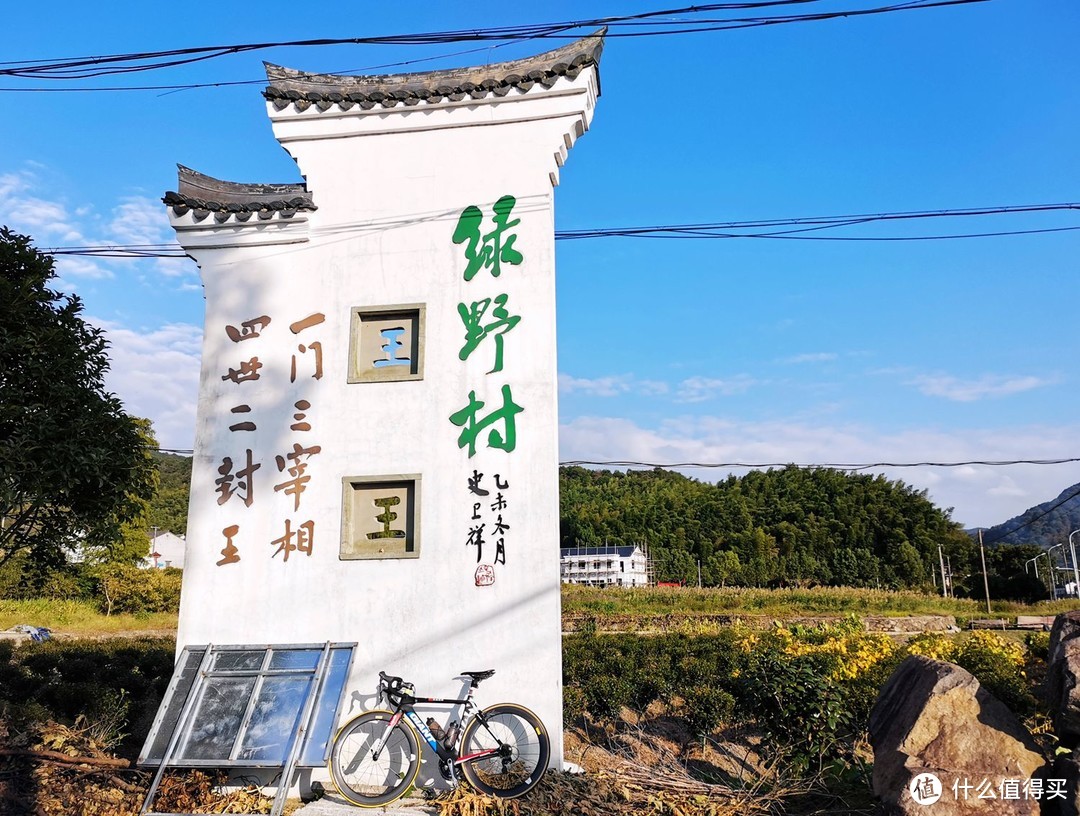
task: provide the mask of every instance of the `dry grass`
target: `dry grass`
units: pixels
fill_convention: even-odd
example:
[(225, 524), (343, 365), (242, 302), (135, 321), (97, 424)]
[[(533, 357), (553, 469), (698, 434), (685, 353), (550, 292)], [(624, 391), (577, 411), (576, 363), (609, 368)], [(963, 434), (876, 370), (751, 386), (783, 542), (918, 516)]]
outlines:
[(518, 800), (500, 800), (478, 794), (463, 786), (435, 800), (442, 816), (631, 816), (644, 812), (669, 816), (763, 816), (785, 812), (786, 804), (811, 791), (814, 782), (784, 780), (778, 763), (764, 764), (758, 756), (743, 765), (743, 771), (722, 781), (704, 781), (700, 772), (703, 764), (710, 767), (720, 756), (720, 747), (707, 744), (704, 749), (675, 718), (660, 716), (639, 721), (629, 716), (616, 728), (577, 728), (564, 732), (564, 752), (568, 760), (581, 766), (585, 772), (578, 775), (548, 772), (537, 787)]
[(81, 601), (45, 599), (28, 600), (0, 600), (0, 631), (22, 624), (48, 628), (59, 634), (83, 635), (103, 635), (150, 631), (175, 634), (177, 626), (177, 615), (173, 613), (157, 613), (141, 615), (125, 614), (103, 615), (91, 602)]
[[(796, 615), (844, 615), (848, 614), (894, 616), (921, 615), (953, 615), (965, 618), (986, 617), (985, 602), (968, 599), (946, 599), (938, 595), (908, 591), (895, 591), (842, 587), (815, 587), (811, 589), (698, 588), (597, 588), (565, 584), (561, 593), (564, 613), (583, 613), (603, 617), (607, 615), (666, 615), (674, 613), (691, 616), (700, 614), (765, 615), (780, 617)], [(1020, 614), (1051, 615), (1077, 608), (1076, 599), (1026, 605), (1012, 602), (992, 602), (993, 613), (1006, 617)]]

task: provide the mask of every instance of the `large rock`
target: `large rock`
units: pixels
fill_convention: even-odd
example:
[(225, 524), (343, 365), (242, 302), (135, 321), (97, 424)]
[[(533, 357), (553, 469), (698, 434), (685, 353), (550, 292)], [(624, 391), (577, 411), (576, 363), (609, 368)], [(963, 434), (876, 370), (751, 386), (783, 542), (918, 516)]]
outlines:
[(1075, 748), (1080, 742), (1080, 690), (1078, 680), (1080, 676), (1080, 611), (1071, 611), (1057, 616), (1051, 630), (1047, 670), (1044, 689), (1049, 708), (1053, 713), (1055, 732), (1064, 747)]
[[(1041, 774), (1044, 760), (1030, 734), (1008, 708), (982, 688), (976, 677), (956, 665), (912, 655), (899, 666), (882, 690), (870, 716), (869, 733), (874, 752), (873, 789), (889, 814), (946, 816), (973, 812), (1006, 816), (1040, 813), (1039, 801), (1032, 796), (1024, 799), (1024, 783)], [(908, 787), (918, 776), (932, 773), (939, 781), (940, 799), (931, 805), (919, 804)], [(1014, 781), (1019, 798), (1003, 798), (1011, 794)]]
[(1051, 805), (1056, 805), (1056, 809), (1048, 808), (1048, 812), (1057, 816), (1078, 816), (1078, 800), (1080, 800), (1080, 762), (1075, 758), (1069, 755), (1056, 756), (1050, 778), (1061, 781), (1055, 781), (1055, 786), (1060, 786), (1064, 792), (1064, 796), (1059, 800), (1047, 801)]

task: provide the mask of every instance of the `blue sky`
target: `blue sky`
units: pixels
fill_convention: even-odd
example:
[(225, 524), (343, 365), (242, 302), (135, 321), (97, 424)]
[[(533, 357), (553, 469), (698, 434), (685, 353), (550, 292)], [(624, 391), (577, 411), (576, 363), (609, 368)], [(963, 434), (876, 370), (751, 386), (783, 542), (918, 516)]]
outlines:
[[(900, 242), (607, 239), (558, 243), (561, 458), (658, 462), (893, 462), (1080, 457), (1076, 347), (1080, 230), (1006, 237)], [(718, 33), (608, 41), (601, 65), (602, 96), (591, 131), (572, 150), (555, 197), (559, 229), (1079, 202), (1080, 8), (1073, 0), (991, 0), (971, 5)], [(11, 89), (259, 81), (262, 59), (310, 71), (362, 73), (382, 64), (437, 57), (415, 69), (502, 61), (547, 49), (547, 44), (523, 43), (465, 53), (471, 46), (288, 48), (228, 57), (181, 68), (76, 83), (0, 77), (0, 221), (34, 236), (40, 246), (170, 241), (161, 194), (176, 187), (176, 162), (220, 178), (251, 182), (299, 181), (295, 165), (272, 137), (258, 84), (179, 91), (29, 92)], [(534, 8), (487, 2), (366, 4), (263, 2), (256, 6), (179, 7), (122, 0), (103, 4), (16, 4), (5, 10), (0, 61), (132, 52), (200, 45), (390, 34), (577, 19), (663, 8), (663, 3), (550, 3)], [(197, 268), (189, 261), (67, 258), (58, 263), (64, 287), (84, 298), (87, 314), (110, 333), (113, 361), (110, 384), (132, 412), (152, 418), (163, 447), (191, 448), (203, 304)], [(882, 470), (923, 490), (967, 526), (995, 524), (1080, 480), (1080, 465)], [(867, 225), (836, 234), (853, 236), (927, 235), (1079, 226), (1080, 211)], [(868, 8), (873, 0), (819, 0), (794, 11)], [(684, 470), (699, 479), (721, 478), (727, 470)]]

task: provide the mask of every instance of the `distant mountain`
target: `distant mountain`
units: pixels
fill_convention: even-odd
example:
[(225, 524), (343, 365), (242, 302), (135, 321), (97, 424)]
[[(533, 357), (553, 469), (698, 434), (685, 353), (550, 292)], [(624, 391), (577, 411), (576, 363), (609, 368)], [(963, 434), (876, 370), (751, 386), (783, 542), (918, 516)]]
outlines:
[[(1067, 488), (1054, 499), (1028, 509), (1023, 513), (984, 531), (984, 540), (989, 544), (1032, 544), (1046, 549), (1056, 544), (1067, 542), (1070, 532), (1080, 530), (1080, 482)], [(1080, 535), (1075, 542), (1080, 547)]]

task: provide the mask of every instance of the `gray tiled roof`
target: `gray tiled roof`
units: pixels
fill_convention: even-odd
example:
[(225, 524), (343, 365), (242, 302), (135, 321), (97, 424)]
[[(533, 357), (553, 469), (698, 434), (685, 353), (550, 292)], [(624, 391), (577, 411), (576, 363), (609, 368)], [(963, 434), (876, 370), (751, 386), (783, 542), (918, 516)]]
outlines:
[(598, 66), (606, 31), (604, 27), (593, 34), (555, 50), (524, 59), (475, 67), (396, 75), (344, 76), (306, 73), (265, 63), (269, 84), (263, 95), (280, 111), (293, 104), (297, 110), (305, 110), (313, 105), (323, 112), (335, 105), (346, 111), (354, 106), (367, 110), (380, 106), (386, 108), (485, 98), (490, 95), (501, 98), (512, 90), (527, 91), (536, 84), (551, 88), (563, 75), (572, 79), (588, 66)]
[(281, 218), (289, 218), (299, 211), (310, 211), (318, 209), (304, 184), (246, 184), (218, 180), (178, 164), (178, 192), (167, 192), (162, 200), (178, 217), (191, 211), (198, 222), (212, 213), (220, 224), (233, 216), (240, 221), (248, 221), (254, 214), (260, 220), (269, 220), (276, 214)]
[(565, 547), (560, 550), (561, 557), (584, 558), (596, 558), (615, 555), (622, 558), (630, 558), (636, 550), (640, 548), (636, 545), (626, 546), (622, 545), (616, 546), (611, 546), (577, 547)]

